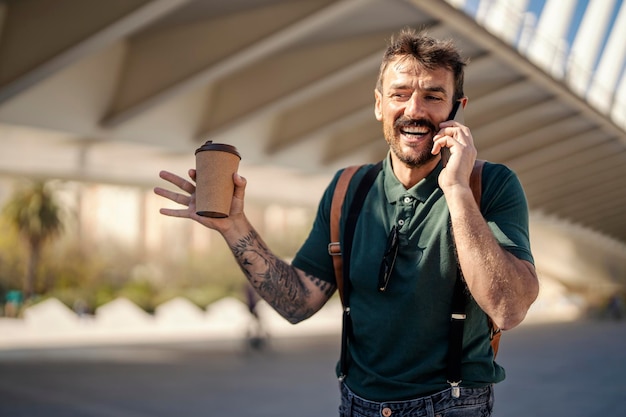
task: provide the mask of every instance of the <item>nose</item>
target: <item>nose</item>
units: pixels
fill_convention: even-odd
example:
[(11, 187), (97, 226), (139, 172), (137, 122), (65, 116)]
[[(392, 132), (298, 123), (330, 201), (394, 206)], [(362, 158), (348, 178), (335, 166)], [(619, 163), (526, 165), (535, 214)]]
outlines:
[(420, 97), (415, 93), (407, 100), (404, 111), (404, 115), (412, 119), (419, 119), (424, 117), (425, 113), (425, 108)]

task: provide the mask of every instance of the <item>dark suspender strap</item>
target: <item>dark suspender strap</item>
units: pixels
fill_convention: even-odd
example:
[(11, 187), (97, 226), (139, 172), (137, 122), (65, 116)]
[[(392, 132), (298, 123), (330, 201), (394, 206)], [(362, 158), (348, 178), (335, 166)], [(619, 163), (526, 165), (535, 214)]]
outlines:
[(349, 297), (351, 288), (349, 275), (352, 244), (357, 221), (364, 203), (366, 197), (378, 174), (382, 168), (382, 161), (370, 167), (361, 180), (350, 205), (344, 228), (343, 242), (341, 243), (343, 262), (343, 304), (344, 308), (343, 315), (342, 338), (340, 360), (340, 374), (339, 379), (342, 380), (347, 376), (348, 356), (348, 349), (349, 339), (352, 333), (352, 323), (350, 315)]
[(455, 284), (452, 302), (452, 309), (450, 326), (447, 377), (449, 383), (460, 383), (461, 379), (462, 350), (463, 342), (463, 334), (464, 324), (466, 317), (466, 302), (467, 298), (465, 294), (465, 286), (459, 267), (457, 274), (457, 278)]

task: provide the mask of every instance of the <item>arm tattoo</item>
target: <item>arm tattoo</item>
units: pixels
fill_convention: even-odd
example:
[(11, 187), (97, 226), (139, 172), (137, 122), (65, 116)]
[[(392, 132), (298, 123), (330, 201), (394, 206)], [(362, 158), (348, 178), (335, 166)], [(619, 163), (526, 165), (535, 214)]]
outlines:
[[(230, 247), (236, 260), (249, 281), (266, 301), (283, 316), (291, 322), (297, 322), (309, 317), (313, 312), (307, 302), (312, 293), (303, 283), (294, 268), (277, 257), (270, 251), (255, 231), (252, 231)], [(306, 275), (312, 282), (325, 293), (332, 294), (334, 287), (330, 284), (311, 276)]]
[(336, 288), (336, 286), (330, 283), (320, 279), (311, 275), (307, 274), (307, 278), (327, 296), (329, 297), (332, 295)]

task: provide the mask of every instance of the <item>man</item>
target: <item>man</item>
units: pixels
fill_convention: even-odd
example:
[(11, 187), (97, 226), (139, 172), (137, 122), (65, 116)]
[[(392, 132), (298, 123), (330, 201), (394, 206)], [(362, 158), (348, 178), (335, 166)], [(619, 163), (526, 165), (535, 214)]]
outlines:
[[(504, 379), (504, 370), (495, 362), (490, 344), (488, 317), (503, 331), (520, 324), (538, 293), (538, 283), (529, 246), (527, 204), (520, 184), (515, 175), (503, 165), (486, 163), (483, 172), (481, 208), (477, 206), (468, 181), (477, 155), (469, 127), (449, 119), (455, 103), (468, 104), (463, 89), (465, 62), (451, 43), (439, 41), (407, 28), (392, 39), (382, 61), (375, 93), (375, 117), (382, 122), (384, 137), (391, 148), (364, 203), (354, 235), (350, 267), (352, 333), (346, 375), (341, 384), (341, 416), (398, 416), (445, 415), (451, 411), (456, 416), (490, 416), (493, 402), (492, 385)], [(162, 209), (163, 215), (189, 217), (222, 234), (251, 284), (268, 303), (293, 324), (305, 319), (320, 309), (336, 289), (332, 260), (328, 253), (330, 204), (338, 176), (333, 179), (321, 201), (312, 231), (290, 266), (271, 253), (242, 211), (246, 181), (236, 174), (232, 209), (227, 219), (209, 219), (195, 215), (194, 184), (168, 172), (161, 172), (160, 176), (189, 194), (179, 194), (156, 187), (155, 193), (188, 207), (182, 210)], [(446, 375), (451, 306), (459, 264), (470, 294), (464, 328), (462, 364), (463, 378), (459, 395), (450, 385)], [(400, 247), (385, 291), (378, 290), (379, 270), (391, 231), (396, 231)], [(440, 155), (445, 147), (450, 152), (445, 168)], [(352, 195), (362, 169), (352, 182), (347, 195)]]

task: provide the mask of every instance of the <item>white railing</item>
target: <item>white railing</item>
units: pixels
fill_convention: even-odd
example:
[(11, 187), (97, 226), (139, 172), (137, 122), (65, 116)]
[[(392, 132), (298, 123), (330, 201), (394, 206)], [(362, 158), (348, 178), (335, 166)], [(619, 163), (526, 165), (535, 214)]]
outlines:
[[(557, 80), (564, 82), (575, 93), (587, 101), (589, 105), (608, 117), (618, 126), (626, 131), (626, 48), (624, 43), (626, 38), (626, 0), (607, 0), (591, 2), (586, 6), (575, 0), (547, 0), (538, 14), (528, 9), (530, 2), (526, 0), (482, 0), (476, 1), (456, 0), (445, 0), (474, 18), (489, 31), (507, 42)], [(569, 35), (571, 26), (577, 23), (577, 18), (581, 20), (573, 36)]]

